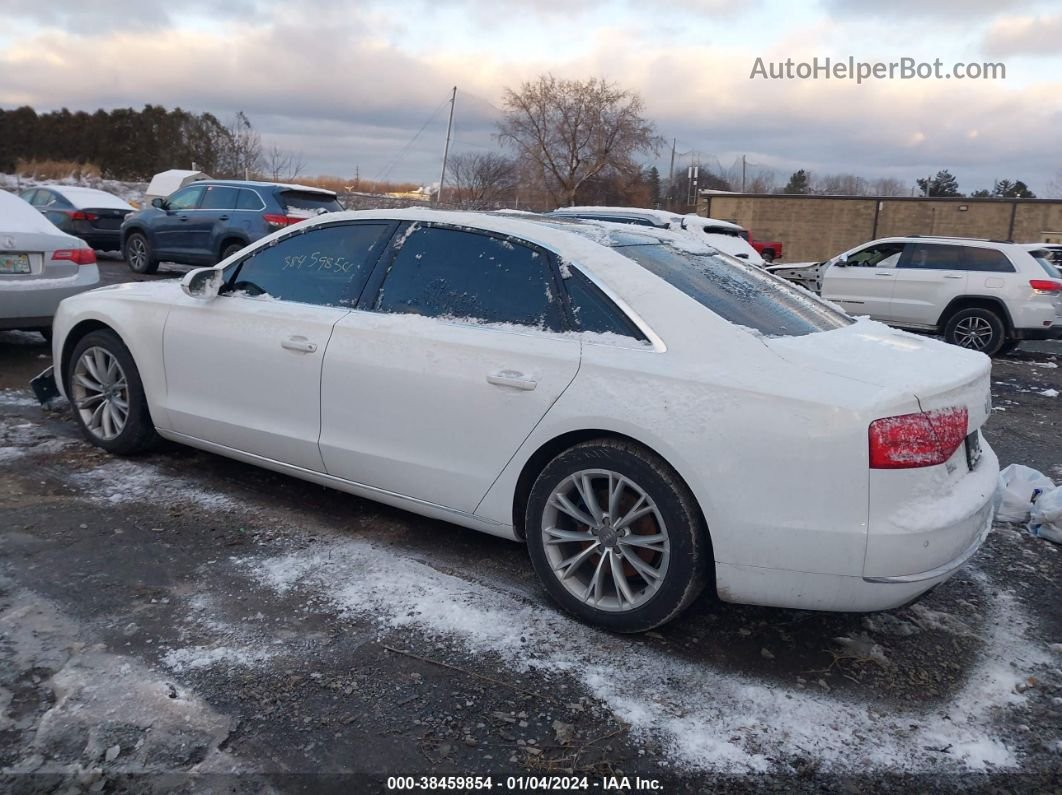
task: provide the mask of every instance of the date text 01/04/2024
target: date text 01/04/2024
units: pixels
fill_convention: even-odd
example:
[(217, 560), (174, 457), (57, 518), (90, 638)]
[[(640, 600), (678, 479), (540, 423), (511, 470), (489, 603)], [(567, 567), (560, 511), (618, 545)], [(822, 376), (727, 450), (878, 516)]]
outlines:
[(490, 776), (392, 776), (387, 779), (387, 791), (445, 791), (450, 790), (473, 791), (479, 790), (490, 791), (495, 789), (512, 792), (534, 791), (545, 792), (589, 792), (593, 791), (610, 792), (643, 791), (662, 792), (662, 784), (657, 779), (625, 776), (606, 776), (593, 780), (586, 776), (522, 776), (492, 777)]

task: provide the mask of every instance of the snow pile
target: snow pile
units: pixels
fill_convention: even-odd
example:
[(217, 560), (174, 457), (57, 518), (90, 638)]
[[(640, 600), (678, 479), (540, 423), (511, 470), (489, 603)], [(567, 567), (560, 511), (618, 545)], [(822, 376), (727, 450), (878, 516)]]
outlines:
[[(1029, 623), (1006, 592), (986, 599), (992, 606), (980, 662), (971, 671), (967, 685), (948, 703), (879, 713), (871, 703), (802, 690), (685, 662), (627, 639), (595, 631), (515, 592), (508, 583), (475, 584), (441, 572), (425, 564), (358, 540), (344, 540), (266, 559), (247, 558), (236, 560), (258, 580), (282, 594), (295, 590), (310, 602), (327, 603), (342, 614), (376, 621), (382, 631), (405, 630), (455, 643), (471, 654), (491, 654), (513, 669), (572, 675), (639, 734), (654, 736), (667, 750), (674, 763), (685, 768), (731, 773), (785, 769), (784, 760), (811, 754), (821, 761), (823, 770), (863, 772), (869, 768), (901, 772), (1017, 767), (1020, 759), (992, 727), (1000, 711), (1026, 701), (1018, 687), (1046, 661), (1046, 653), (1026, 636)], [(938, 614), (933, 622), (948, 632), (953, 630)], [(947, 756), (930, 750), (949, 747)]]

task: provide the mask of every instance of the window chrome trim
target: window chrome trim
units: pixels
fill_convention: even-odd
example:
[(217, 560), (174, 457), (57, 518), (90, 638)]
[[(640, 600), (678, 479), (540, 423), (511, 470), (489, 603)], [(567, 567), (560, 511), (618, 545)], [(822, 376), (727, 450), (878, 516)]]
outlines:
[[(567, 267), (573, 267), (604, 294), (645, 336), (652, 346), (654, 352), (667, 352), (667, 345), (652, 328), (625, 300), (620, 297), (592, 273), (575, 263), (569, 263)], [(631, 346), (632, 350), (644, 350), (644, 346)], [(589, 344), (597, 344), (585, 339), (583, 340)], [(617, 347), (612, 344), (608, 347)]]

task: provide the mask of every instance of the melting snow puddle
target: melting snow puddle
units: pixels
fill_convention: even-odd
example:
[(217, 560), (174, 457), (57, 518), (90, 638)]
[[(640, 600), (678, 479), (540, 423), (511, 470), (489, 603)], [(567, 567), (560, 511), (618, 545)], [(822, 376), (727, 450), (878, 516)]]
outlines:
[(9, 407), (33, 407), (39, 405), (38, 401), (24, 392), (16, 390), (5, 389), (0, 391), (0, 406)]
[[(491, 653), (516, 670), (528, 670), (528, 648), (539, 654), (530, 665), (549, 674), (573, 676), (638, 734), (653, 735), (668, 750), (674, 764), (685, 768), (734, 773), (772, 770), (783, 759), (809, 755), (821, 760), (824, 770), (865, 772), (869, 768), (916, 772), (961, 768), (976, 770), (1016, 767), (1020, 759), (992, 727), (999, 711), (1026, 701), (1016, 687), (1049, 658), (1026, 634), (1029, 624), (1012, 595), (1001, 593), (989, 600), (994, 605), (985, 623), (984, 646), (964, 688), (949, 701), (922, 711), (884, 708), (843, 697), (809, 692), (681, 661), (665, 653), (589, 629), (548, 607), (533, 605), (507, 592), (452, 576), (396, 553), (359, 540), (345, 540), (266, 559), (240, 558), (234, 560), (260, 582), (282, 595), (295, 588), (347, 615), (374, 619), (382, 629), (410, 629), (455, 641), (471, 654)], [(962, 623), (947, 614), (925, 609), (916, 614), (923, 622), (946, 632), (969, 631)], [(229, 663), (226, 650), (219, 649), (218, 657)], [(950, 748), (947, 756), (930, 749)], [(987, 589), (983, 576), (975, 577)]]
[(163, 473), (158, 467), (152, 464), (115, 459), (87, 472), (74, 475), (70, 478), (71, 482), (84, 490), (91, 499), (108, 504), (120, 504), (145, 502), (170, 504), (188, 503), (212, 510), (237, 510), (240, 506), (233, 499), (214, 491), (202, 487), (191, 480)]

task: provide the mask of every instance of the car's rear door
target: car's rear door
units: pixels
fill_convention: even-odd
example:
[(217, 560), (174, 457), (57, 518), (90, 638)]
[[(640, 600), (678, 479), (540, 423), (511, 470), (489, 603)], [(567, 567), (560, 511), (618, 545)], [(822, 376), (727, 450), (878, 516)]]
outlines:
[(934, 326), (952, 299), (966, 293), (968, 273), (963, 262), (963, 246), (943, 243), (921, 242), (908, 244), (896, 270), (887, 321), (901, 325)]
[(471, 513), (518, 448), (574, 378), (579, 367), (580, 342), (559, 332), (566, 328), (551, 255), (518, 241), (444, 226), (417, 225), (396, 234), (396, 245), (366, 290), (359, 308), (337, 322), (325, 359), (321, 397), (322, 415), (321, 452), (329, 474), (385, 491)]
[(256, 250), (226, 270), (226, 292), (210, 302), (182, 297), (169, 313), (164, 335), (168, 419), (173, 432), (314, 471), (323, 471), (319, 450), (321, 366), (335, 324), (350, 311), (395, 224), (386, 221), (317, 227)]

